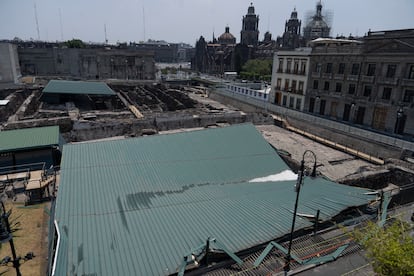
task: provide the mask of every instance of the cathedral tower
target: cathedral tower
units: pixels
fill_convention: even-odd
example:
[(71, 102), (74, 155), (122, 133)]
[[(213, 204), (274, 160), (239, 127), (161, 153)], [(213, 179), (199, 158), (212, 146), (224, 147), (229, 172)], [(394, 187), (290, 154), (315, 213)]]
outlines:
[(246, 45), (252, 45), (257, 46), (258, 42), (259, 33), (258, 28), (259, 16), (255, 14), (255, 10), (253, 5), (252, 2), (248, 9), (248, 13), (244, 17), (243, 15), (242, 23), (241, 40), (241, 44)]

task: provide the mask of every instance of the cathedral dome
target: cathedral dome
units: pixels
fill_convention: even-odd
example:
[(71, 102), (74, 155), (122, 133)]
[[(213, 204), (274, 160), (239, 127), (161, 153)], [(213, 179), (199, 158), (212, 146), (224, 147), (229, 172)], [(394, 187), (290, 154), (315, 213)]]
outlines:
[(236, 39), (229, 31), (229, 27), (226, 27), (224, 33), (218, 37), (218, 42), (221, 44), (236, 44)]

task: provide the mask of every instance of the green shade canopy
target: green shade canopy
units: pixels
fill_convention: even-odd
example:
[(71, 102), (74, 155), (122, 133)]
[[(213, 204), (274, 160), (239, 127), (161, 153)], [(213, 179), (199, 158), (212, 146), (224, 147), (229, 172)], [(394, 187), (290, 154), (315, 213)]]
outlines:
[(98, 95), (117, 95), (106, 83), (102, 82), (97, 82), (75, 81), (51, 80), (46, 86), (43, 90), (43, 93), (50, 94), (75, 94)]

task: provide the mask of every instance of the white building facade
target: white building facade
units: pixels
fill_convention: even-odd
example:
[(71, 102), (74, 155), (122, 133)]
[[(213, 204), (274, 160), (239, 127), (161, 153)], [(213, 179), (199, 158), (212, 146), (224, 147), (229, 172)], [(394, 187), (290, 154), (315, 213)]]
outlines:
[(280, 105), (285, 107), (302, 111), (304, 111), (305, 97), (309, 73), (311, 48), (298, 48), (294, 50), (280, 51), (275, 52), (274, 56), (272, 74), (271, 90), (269, 100), (273, 104)]

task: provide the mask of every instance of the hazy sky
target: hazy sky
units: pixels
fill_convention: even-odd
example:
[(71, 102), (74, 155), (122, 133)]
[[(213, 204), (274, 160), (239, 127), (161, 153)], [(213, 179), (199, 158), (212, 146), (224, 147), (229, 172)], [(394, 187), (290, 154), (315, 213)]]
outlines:
[[(230, 26), (230, 31), (240, 42), (240, 32), (242, 25), (242, 16), (246, 14), (251, 1), (260, 19), (259, 23), (260, 41), (266, 31), (270, 31), (274, 39), (283, 33), (285, 20), (289, 18), (294, 6), (297, 10), (299, 19), (303, 21), (306, 13), (315, 10), (317, 0), (258, 0), (254, 1), (232, 0), (35, 0), (0, 0), (0, 39), (11, 39), (18, 37), (25, 40), (38, 38), (34, 6), (36, 6), (40, 36), (40, 40), (57, 41), (78, 38), (85, 41), (104, 42), (105, 38), (104, 26), (106, 23), (107, 37), (110, 43), (136, 41), (141, 41), (149, 39), (164, 40), (171, 42), (184, 42), (194, 45), (201, 34), (210, 41), (213, 31), (217, 37), (223, 33), (226, 26)], [(374, 31), (409, 28), (414, 28), (414, 0), (322, 0), (323, 11), (330, 11), (333, 15), (331, 35), (344, 34), (363, 35), (370, 29)]]

